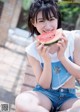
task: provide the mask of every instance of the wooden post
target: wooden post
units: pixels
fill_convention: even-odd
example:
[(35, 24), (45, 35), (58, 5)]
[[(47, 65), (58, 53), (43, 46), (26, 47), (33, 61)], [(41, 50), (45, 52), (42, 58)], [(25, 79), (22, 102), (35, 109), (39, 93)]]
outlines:
[[(22, 0), (7, 0), (4, 4), (4, 5), (1, 17), (0, 22), (0, 45), (4, 45), (7, 39), (8, 35), (8, 31), (11, 26), (13, 26), (13, 23), (15, 23), (14, 26), (16, 26), (19, 16), (20, 11), (16, 8), (21, 8), (21, 6), (20, 1)], [(19, 5), (20, 3), (20, 6), (17, 6), (17, 3)], [(15, 21), (14, 19), (15, 16)], [(16, 13), (17, 11), (17, 15)]]

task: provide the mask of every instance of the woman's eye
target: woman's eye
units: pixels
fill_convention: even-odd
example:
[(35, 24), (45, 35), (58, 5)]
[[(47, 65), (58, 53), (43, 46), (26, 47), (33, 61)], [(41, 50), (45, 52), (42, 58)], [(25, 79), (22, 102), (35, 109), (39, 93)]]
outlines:
[(56, 20), (55, 19), (55, 18), (51, 18), (50, 21)]
[(40, 20), (39, 22), (44, 22), (44, 20)]

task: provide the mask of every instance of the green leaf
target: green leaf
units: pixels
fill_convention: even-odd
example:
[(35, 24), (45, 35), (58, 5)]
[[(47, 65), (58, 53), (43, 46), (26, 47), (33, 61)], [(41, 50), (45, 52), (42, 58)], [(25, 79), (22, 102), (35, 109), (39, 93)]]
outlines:
[(32, 0), (23, 0), (22, 2), (22, 6), (24, 10), (28, 10), (31, 4)]

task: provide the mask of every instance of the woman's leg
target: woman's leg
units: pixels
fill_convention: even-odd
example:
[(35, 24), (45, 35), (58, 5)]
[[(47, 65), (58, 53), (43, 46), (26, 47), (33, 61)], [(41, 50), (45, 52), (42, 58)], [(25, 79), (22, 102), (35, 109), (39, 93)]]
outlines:
[(80, 112), (80, 99), (78, 98), (73, 98), (75, 99), (71, 99), (67, 101), (61, 106), (60, 111), (63, 112), (63, 111), (68, 112), (74, 112), (75, 109), (75, 112)]
[(31, 91), (27, 91), (29, 92), (24, 92), (17, 96), (16, 101), (15, 99), (16, 112), (49, 112), (49, 111), (51, 108), (52, 103), (51, 102), (49, 98), (46, 98), (48, 97), (39, 92)]

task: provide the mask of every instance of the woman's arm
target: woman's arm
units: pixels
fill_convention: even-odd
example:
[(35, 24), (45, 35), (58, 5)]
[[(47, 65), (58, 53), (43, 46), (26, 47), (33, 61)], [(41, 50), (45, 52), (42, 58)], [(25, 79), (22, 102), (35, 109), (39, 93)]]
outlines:
[(71, 75), (73, 75), (75, 78), (80, 79), (80, 37), (76, 37), (75, 39), (74, 46), (74, 54), (73, 55), (74, 59), (74, 63), (72, 62), (67, 58), (63, 55), (61, 58), (60, 56), (60, 60), (63, 65)]
[(75, 64), (79, 65), (80, 67), (80, 37), (76, 37), (75, 40), (75, 41), (74, 45), (75, 43), (74, 47), (75, 45), (74, 50), (74, 60)]
[(51, 65), (50, 61), (46, 61), (44, 62), (44, 66), (43, 70), (42, 68), (39, 61), (37, 60), (33, 57), (29, 55), (28, 54), (28, 59), (30, 64), (32, 67), (34, 74), (36, 78), (37, 83), (42, 86), (42, 87), (46, 89), (50, 88), (51, 81), (52, 75), (51, 69)]

